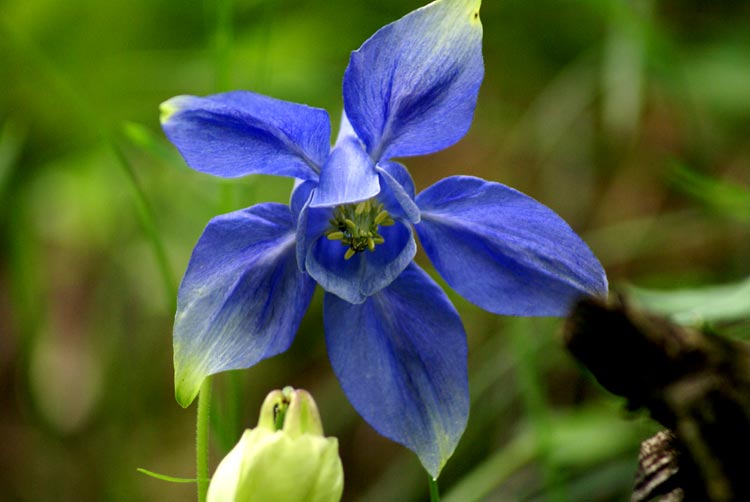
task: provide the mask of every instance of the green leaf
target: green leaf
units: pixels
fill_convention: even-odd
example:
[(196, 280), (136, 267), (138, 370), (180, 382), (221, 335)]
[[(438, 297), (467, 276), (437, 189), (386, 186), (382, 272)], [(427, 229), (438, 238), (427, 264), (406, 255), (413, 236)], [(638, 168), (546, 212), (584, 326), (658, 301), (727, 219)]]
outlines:
[(175, 483), (196, 483), (198, 480), (195, 478), (185, 478), (175, 477), (157, 473), (143, 468), (137, 468), (136, 470), (141, 473), (154, 478), (164, 481)]
[(735, 283), (669, 291), (645, 289), (632, 286), (628, 289), (636, 304), (655, 312), (670, 317), (676, 322), (684, 324), (699, 324), (707, 322), (726, 322), (750, 319), (750, 278)]

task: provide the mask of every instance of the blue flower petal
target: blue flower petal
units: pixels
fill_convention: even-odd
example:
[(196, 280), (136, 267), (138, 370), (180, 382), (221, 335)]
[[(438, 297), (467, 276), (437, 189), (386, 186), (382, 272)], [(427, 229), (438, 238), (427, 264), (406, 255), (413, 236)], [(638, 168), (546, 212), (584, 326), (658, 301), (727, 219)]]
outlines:
[(358, 413), (379, 433), (405, 446), (415, 452), (430, 475), (436, 478), (454, 450), (466, 426), (469, 408), (466, 337), (461, 321), (456, 311), (440, 287), (415, 264), (411, 264), (390, 286), (358, 305), (353, 305), (330, 294), (325, 295), (324, 320), (329, 359), (345, 393)]
[(174, 329), (174, 354), (176, 397), (181, 406), (187, 406), (194, 400), (205, 377), (222, 371), (249, 367), (264, 359), (286, 350), (292, 341), (311, 298), (315, 284), (307, 275), (300, 272), (296, 264), (294, 226), (289, 208), (280, 204), (268, 203), (214, 218), (208, 225), (195, 248), (180, 287)]
[(573, 301), (584, 294), (607, 296), (607, 278), (599, 262), (587, 246), (560, 217), (547, 207), (519, 192), (503, 185), (472, 177), (457, 176), (444, 179), (419, 194), (416, 200), (422, 212), (422, 220), (416, 229), (423, 247), (436, 268), (450, 286), (471, 302), (493, 313), (526, 316), (561, 316), (566, 314)]
[(438, 0), (382, 28), (353, 53), (345, 74), (343, 87), (346, 115), (375, 162), (384, 159), (432, 153), (452, 145), (463, 137), (470, 127), (484, 70), (481, 50), (482, 26), (479, 17), (480, 0)]
[(385, 161), (376, 166), (376, 170), (380, 176), (383, 189), (378, 198), (384, 205), (387, 211), (392, 215), (396, 217), (405, 219), (413, 223), (418, 223), (420, 220), (420, 211), (415, 202), (415, 189), (413, 181), (406, 168), (397, 162)]
[(175, 145), (191, 168), (212, 175), (229, 178), (258, 173), (294, 177), (301, 179), (317, 179), (320, 168), (327, 160), (330, 147), (330, 120), (325, 110), (287, 102), (245, 91), (236, 91), (205, 97), (177, 96), (161, 104), (162, 126), (167, 136)]
[(350, 138), (353, 138), (359, 140), (357, 134), (354, 130), (346, 115), (345, 109), (342, 113), (340, 125), (335, 145), (338, 145), (342, 142)]
[(344, 257), (347, 248), (338, 241), (328, 240), (323, 234), (327, 226), (328, 219), (332, 216), (331, 210), (309, 208), (306, 215), (307, 235), (304, 239), (306, 248), (305, 269), (325, 290), (351, 303), (362, 303), (369, 296), (388, 286), (406, 268), (416, 253), (416, 244), (411, 229), (398, 219), (391, 227), (380, 227), (379, 232), (386, 242), (377, 246), (373, 252), (365, 251), (356, 254), (347, 261)]
[(320, 177), (320, 183), (311, 203), (311, 207), (332, 206), (365, 200), (377, 195), (380, 190), (379, 179), (372, 162), (358, 140), (350, 137), (343, 140), (334, 148), (328, 160), (321, 170)]

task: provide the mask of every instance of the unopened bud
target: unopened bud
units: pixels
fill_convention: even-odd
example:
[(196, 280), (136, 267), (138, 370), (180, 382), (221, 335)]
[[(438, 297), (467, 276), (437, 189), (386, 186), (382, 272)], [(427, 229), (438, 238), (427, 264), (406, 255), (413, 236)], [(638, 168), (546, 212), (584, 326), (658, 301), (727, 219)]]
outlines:
[(262, 406), (257, 427), (245, 431), (239, 442), (220, 463), (209, 486), (208, 502), (283, 501), (338, 502), (343, 492), (343, 470), (338, 451), (337, 438), (325, 438), (317, 407), (309, 392), (286, 387), (283, 391), (273, 391), (266, 398)]

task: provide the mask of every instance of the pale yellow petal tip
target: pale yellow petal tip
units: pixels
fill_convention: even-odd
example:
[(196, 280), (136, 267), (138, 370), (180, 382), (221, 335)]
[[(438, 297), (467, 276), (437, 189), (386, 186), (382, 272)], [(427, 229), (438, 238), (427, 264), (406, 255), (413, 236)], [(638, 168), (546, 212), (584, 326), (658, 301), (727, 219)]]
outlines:
[(480, 4), (475, 7), (472, 11), (470, 15), (470, 23), (472, 24), (476, 24), (481, 25), (480, 11), (481, 1)]
[(451, 29), (456, 27), (455, 19), (460, 18), (466, 19), (464, 16), (468, 15), (469, 25), (481, 27), (481, 22), (480, 13), (482, 0), (436, 0), (435, 2), (422, 8), (428, 8), (433, 6), (437, 8), (442, 8), (447, 15), (454, 21), (449, 25)]
[(474, 0), (469, 2), (469, 20), (470, 24), (475, 25), (481, 25), (481, 19), (480, 15), (481, 5), (481, 0)]
[(189, 407), (198, 395), (202, 384), (206, 376), (204, 373), (196, 371), (175, 370), (175, 398), (179, 405), (185, 408)]
[(184, 388), (179, 387), (175, 389), (175, 398), (177, 402), (181, 407), (186, 408), (190, 406), (197, 396), (198, 392), (186, 392)]
[(159, 108), (160, 112), (160, 122), (163, 124), (167, 122), (179, 109), (177, 101), (177, 98), (172, 98), (160, 104)]

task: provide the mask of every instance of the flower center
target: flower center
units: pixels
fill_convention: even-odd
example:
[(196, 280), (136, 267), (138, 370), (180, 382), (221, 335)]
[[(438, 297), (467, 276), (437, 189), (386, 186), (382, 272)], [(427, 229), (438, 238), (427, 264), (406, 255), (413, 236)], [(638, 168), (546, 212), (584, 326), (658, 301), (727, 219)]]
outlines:
[(394, 221), (381, 203), (374, 198), (354, 204), (346, 204), (337, 206), (334, 211), (333, 217), (329, 220), (331, 228), (325, 232), (328, 239), (340, 241), (345, 246), (349, 246), (343, 258), (347, 260), (356, 254), (367, 250), (374, 251), (376, 246), (383, 243), (384, 239), (378, 232), (379, 226), (393, 226)]

